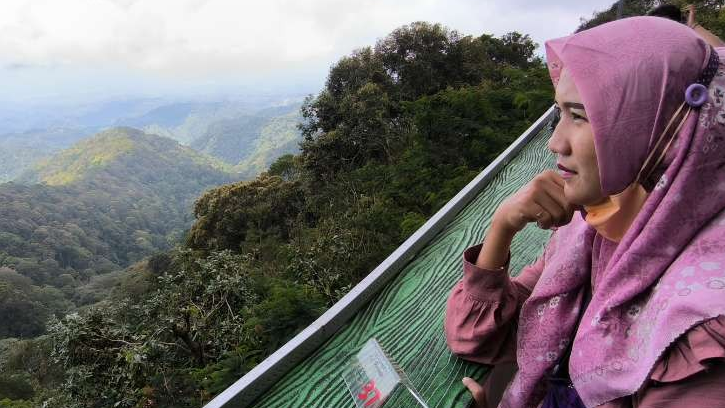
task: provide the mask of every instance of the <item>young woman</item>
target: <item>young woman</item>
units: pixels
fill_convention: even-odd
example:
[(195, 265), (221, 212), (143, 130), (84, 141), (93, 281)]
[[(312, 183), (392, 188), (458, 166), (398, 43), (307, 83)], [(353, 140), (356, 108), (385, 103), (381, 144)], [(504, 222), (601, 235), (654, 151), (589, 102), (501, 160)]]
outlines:
[[(725, 407), (725, 240), (725, 48), (714, 49), (688, 27), (660, 17), (636, 17), (617, 21), (546, 43), (547, 62), (555, 88), (560, 119), (547, 147), (556, 155), (560, 172), (544, 171), (498, 207), (483, 243), (464, 251), (464, 278), (454, 287), (448, 302), (445, 327), (449, 348), (464, 359), (489, 364), (516, 361), (519, 369), (503, 396), (501, 407), (571, 406), (642, 407)], [(542, 256), (513, 279), (508, 276), (509, 248), (513, 236), (531, 221), (543, 228), (555, 230)], [(463, 379), (480, 406), (485, 406), (484, 388), (470, 379)]]

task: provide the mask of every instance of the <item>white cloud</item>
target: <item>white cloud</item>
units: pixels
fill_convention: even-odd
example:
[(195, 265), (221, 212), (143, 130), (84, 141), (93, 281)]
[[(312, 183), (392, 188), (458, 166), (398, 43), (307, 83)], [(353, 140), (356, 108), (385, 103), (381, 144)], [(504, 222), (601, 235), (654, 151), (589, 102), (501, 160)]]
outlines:
[(271, 72), (313, 67), (324, 68), (353, 49), (371, 44), (398, 26), (419, 20), (440, 22), (465, 34), (493, 33), (498, 35), (515, 30), (530, 34), (539, 43), (548, 38), (564, 35), (576, 29), (580, 17), (590, 17), (593, 11), (608, 8), (612, 1), (591, 0), (562, 4), (516, 0), (477, 1), (471, 0), (440, 1), (432, 0), (359, 0), (355, 1), (305, 0), (224, 1), (220, 0), (27, 0), (4, 0), (0, 5), (0, 63), (6, 66), (74, 66), (88, 68), (112, 67), (167, 77), (195, 78), (229, 74), (262, 75)]

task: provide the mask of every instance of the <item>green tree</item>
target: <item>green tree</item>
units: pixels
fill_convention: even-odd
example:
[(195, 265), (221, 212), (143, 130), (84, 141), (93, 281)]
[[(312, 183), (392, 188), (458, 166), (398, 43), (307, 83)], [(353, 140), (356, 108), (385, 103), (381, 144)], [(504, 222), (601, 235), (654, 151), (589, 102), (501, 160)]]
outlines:
[(266, 174), (250, 182), (241, 182), (225, 186), (209, 191), (197, 201), (194, 212), (197, 219), (188, 236), (187, 242), (190, 247), (195, 249), (220, 250), (225, 249), (240, 250), (245, 242), (260, 243), (264, 238), (271, 237), (286, 240), (297, 216), (303, 210), (304, 198), (298, 181), (285, 181), (281, 177)]

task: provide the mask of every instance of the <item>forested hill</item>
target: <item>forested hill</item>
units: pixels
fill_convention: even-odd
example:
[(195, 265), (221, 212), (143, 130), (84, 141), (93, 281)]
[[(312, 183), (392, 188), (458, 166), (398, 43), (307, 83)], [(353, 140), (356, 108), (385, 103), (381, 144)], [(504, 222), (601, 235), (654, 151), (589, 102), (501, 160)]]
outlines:
[(301, 119), (299, 113), (300, 103), (270, 108), (248, 114), (240, 114), (235, 117), (218, 120), (210, 124), (204, 132), (190, 143), (191, 147), (232, 165), (236, 165), (241, 162), (254, 161), (261, 161), (262, 165), (256, 167), (243, 169), (247, 174), (248, 178), (252, 178), (265, 170), (278, 157), (286, 153), (295, 153), (299, 150), (297, 146), (301, 139), (297, 125)]
[(209, 186), (209, 177), (214, 178), (227, 167), (222, 162), (196, 152), (171, 139), (147, 134), (137, 129), (126, 127), (117, 127), (100, 133), (88, 139), (81, 141), (51, 157), (40, 162), (31, 170), (20, 176), (16, 181), (23, 184), (34, 183), (44, 183), (50, 185), (59, 185), (76, 184), (90, 186), (95, 181), (101, 181), (105, 178), (113, 178), (116, 183), (127, 183), (149, 185), (161, 184), (165, 193), (174, 191), (163, 184), (182, 177), (187, 170), (190, 175), (200, 176), (200, 179), (186, 181), (180, 191), (189, 191), (187, 183)]
[[(254, 178), (263, 171), (280, 155), (299, 152), (300, 131), (296, 128), (300, 118), (300, 96), (280, 96), (247, 97), (239, 101), (197, 102), (163, 102), (152, 98), (94, 104), (78, 107), (81, 112), (73, 112), (69, 106), (54, 114), (62, 124), (57, 124), (44, 128), (36, 128), (14, 133), (0, 133), (0, 183), (13, 180), (41, 161), (104, 129), (121, 126), (131, 127), (148, 133), (167, 137), (234, 166), (238, 165), (238, 171), (246, 179)], [(38, 113), (38, 127), (47, 121), (46, 114)], [(5, 130), (9, 124), (0, 117)], [(86, 114), (81, 113), (84, 109), (91, 111)], [(76, 114), (71, 118), (63, 114)]]
[(25, 183), (0, 183), (0, 263), (5, 281), (16, 274), (28, 278), (29, 287), (17, 288), (12, 296), (4, 298), (1, 306), (14, 308), (23, 315), (0, 321), (0, 338), (9, 336), (26, 337), (43, 333), (46, 319), (50, 313), (60, 313), (72, 310), (73, 306), (93, 302), (105, 296), (101, 275), (117, 271), (157, 251), (169, 249), (192, 223), (192, 202), (208, 188), (233, 181), (238, 179), (216, 168), (217, 163), (172, 140), (148, 134), (129, 128), (115, 128), (81, 142), (38, 165), (36, 169), (22, 177)]
[(79, 140), (98, 132), (97, 128), (74, 128), (59, 126), (45, 129), (38, 129), (8, 134), (0, 135), (0, 183), (13, 180), (36, 163), (62, 149), (69, 147)]

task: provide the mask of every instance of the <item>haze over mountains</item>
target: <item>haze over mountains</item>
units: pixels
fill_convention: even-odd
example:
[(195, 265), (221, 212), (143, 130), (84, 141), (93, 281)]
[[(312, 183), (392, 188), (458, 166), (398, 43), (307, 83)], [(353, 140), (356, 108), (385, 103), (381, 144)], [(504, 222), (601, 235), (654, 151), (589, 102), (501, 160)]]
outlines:
[(167, 137), (220, 159), (231, 166), (240, 165), (234, 171), (242, 174), (244, 178), (251, 178), (268, 167), (275, 158), (284, 154), (298, 152), (299, 132), (296, 127), (299, 119), (300, 96), (275, 96), (248, 97), (238, 100), (210, 101), (171, 101), (158, 98), (144, 98), (106, 101), (89, 106), (35, 108), (28, 112), (16, 110), (5, 110), (0, 120), (0, 183), (14, 179), (41, 160), (103, 130), (117, 126), (133, 127), (148, 133)]

